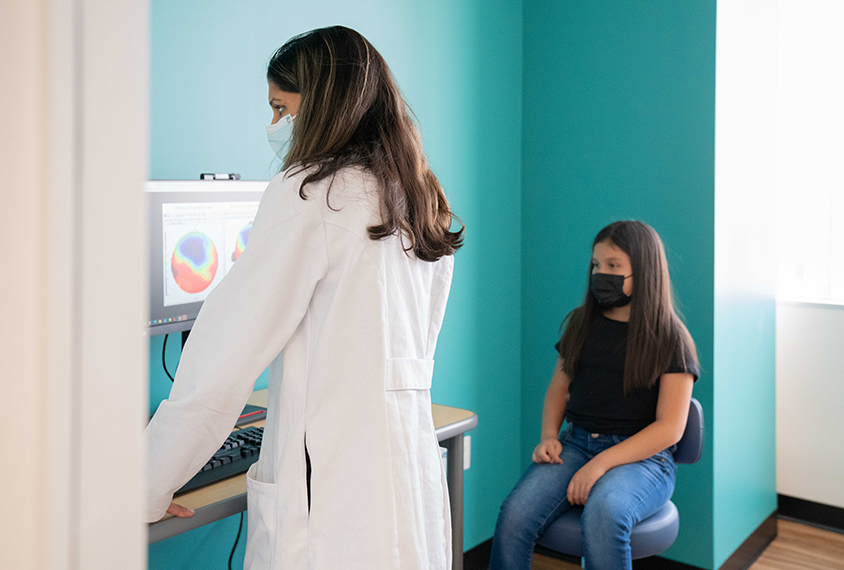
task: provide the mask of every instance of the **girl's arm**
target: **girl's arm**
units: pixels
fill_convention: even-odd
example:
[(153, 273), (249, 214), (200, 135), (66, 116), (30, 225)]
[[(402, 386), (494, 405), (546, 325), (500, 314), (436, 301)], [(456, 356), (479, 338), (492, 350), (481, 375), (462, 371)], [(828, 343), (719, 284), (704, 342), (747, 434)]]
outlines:
[(556, 367), (546, 394), (544, 403), (542, 421), (541, 442), (535, 449), (533, 455), (533, 462), (562, 463), (560, 458), (561, 446), (558, 439), (559, 433), (569, 396), (569, 386), (570, 380), (568, 376), (563, 370), (563, 360), (558, 358)]
[(567, 498), (571, 504), (584, 504), (593, 485), (602, 475), (614, 467), (643, 460), (679, 442), (685, 430), (694, 380), (692, 375), (687, 373), (669, 373), (661, 376), (655, 421), (634, 435), (600, 453), (576, 473), (568, 488)]

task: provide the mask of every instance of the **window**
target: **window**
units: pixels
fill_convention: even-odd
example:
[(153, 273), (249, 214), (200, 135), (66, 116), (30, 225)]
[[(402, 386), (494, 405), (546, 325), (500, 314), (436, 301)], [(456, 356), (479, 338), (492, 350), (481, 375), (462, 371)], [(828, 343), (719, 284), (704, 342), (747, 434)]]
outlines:
[(783, 0), (780, 5), (779, 65), (778, 69), (777, 202), (778, 297), (784, 298), (827, 301), (844, 304), (844, 103), (844, 79), (841, 72), (844, 60), (844, 3), (839, 0)]

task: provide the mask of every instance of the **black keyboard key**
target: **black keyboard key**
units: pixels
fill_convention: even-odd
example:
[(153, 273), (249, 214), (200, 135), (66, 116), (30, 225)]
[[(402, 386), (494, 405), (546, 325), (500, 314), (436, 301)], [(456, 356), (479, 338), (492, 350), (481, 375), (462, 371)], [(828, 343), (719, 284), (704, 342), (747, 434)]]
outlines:
[(263, 428), (252, 426), (232, 433), (213, 456), (187, 484), (177, 491), (178, 494), (245, 472), (259, 457), (263, 432)]

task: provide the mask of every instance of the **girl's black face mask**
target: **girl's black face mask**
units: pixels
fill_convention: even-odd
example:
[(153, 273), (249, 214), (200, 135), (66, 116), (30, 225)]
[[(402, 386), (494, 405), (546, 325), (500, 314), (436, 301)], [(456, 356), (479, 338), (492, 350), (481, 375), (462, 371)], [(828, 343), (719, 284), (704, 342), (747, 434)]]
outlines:
[(593, 273), (590, 279), (590, 291), (600, 306), (604, 308), (609, 308), (622, 307), (630, 303), (632, 297), (627, 295), (623, 291), (624, 282), (629, 276), (599, 273)]

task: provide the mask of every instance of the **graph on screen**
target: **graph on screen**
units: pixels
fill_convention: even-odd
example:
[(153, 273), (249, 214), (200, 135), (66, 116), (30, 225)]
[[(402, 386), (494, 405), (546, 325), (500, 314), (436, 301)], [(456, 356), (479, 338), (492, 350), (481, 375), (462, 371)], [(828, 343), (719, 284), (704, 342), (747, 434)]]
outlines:
[(228, 272), (245, 249), (259, 202), (186, 202), (162, 204), (163, 283), (163, 306), (170, 306), (203, 301)]

